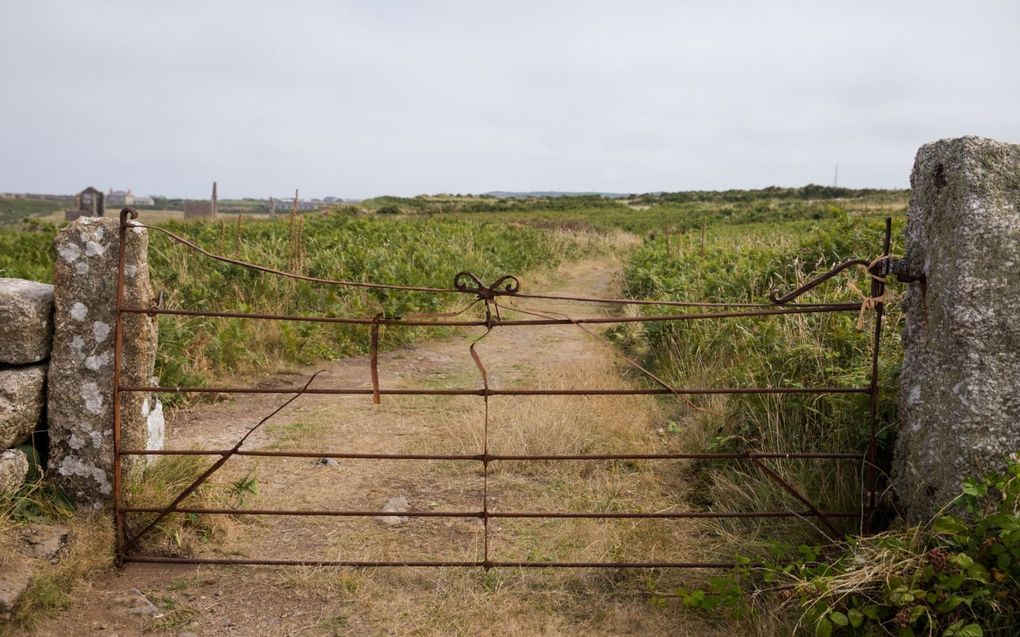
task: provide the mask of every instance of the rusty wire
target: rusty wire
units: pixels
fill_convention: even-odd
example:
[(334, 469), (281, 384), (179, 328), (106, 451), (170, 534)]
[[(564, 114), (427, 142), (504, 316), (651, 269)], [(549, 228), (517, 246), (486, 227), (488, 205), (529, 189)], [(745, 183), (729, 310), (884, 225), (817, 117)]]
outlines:
[[(842, 264), (814, 281), (807, 289), (802, 289), (781, 299), (773, 298), (771, 303), (684, 301), (614, 298), (545, 294), (521, 292), (519, 279), (511, 275), (504, 275), (492, 284), (486, 285), (476, 276), (469, 272), (461, 272), (455, 275), (453, 287), (447, 288), (403, 285), (332, 279), (302, 275), (248, 262), (211, 252), (183, 237), (164, 228), (133, 222), (131, 226), (154, 230), (208, 258), (240, 267), (296, 280), (328, 285), (417, 292), (442, 293), (462, 293), (490, 299), (507, 295), (533, 299), (625, 305), (646, 305), (670, 307), (722, 307), (767, 308), (777, 304), (785, 304), (809, 289), (830, 278), (843, 269), (859, 263), (868, 264), (867, 260), (856, 260)], [(833, 304), (823, 303), (790, 304), (799, 307), (825, 307)], [(127, 210), (133, 220), (137, 218), (137, 212), (132, 209), (124, 209), (121, 214), (123, 218)]]
[[(539, 568), (544, 567), (578, 568), (599, 567), (634, 568), (729, 568), (733, 563), (657, 561), (637, 562), (530, 562), (490, 560), (489, 549), (489, 518), (629, 519), (774, 518), (818, 519), (831, 533), (840, 534), (831, 519), (858, 518), (866, 532), (876, 505), (874, 464), (876, 452), (879, 345), (883, 303), (877, 302), (869, 387), (743, 387), (675, 388), (614, 348), (614, 352), (661, 387), (657, 388), (556, 389), (500, 389), (490, 387), (487, 371), (475, 346), (498, 326), (573, 325), (603, 343), (603, 339), (585, 325), (591, 324), (765, 317), (798, 314), (861, 311), (862, 303), (791, 303), (795, 299), (854, 265), (867, 265), (872, 276), (872, 296), (882, 298), (889, 258), (847, 260), (785, 295), (773, 294), (769, 303), (662, 301), (523, 293), (518, 279), (507, 274), (488, 286), (470, 272), (458, 272), (451, 288), (395, 285), (308, 277), (218, 255), (162, 228), (130, 222), (138, 213), (126, 208), (121, 213), (121, 247), (128, 226), (150, 228), (208, 258), (269, 274), (319, 284), (433, 293), (462, 293), (475, 297), (469, 305), (459, 311), (391, 317), (378, 314), (371, 318), (190, 311), (164, 308), (160, 302), (146, 309), (124, 306), (124, 249), (118, 268), (114, 387), (114, 479), (118, 561), (195, 564), (312, 565), (345, 566), (439, 566)], [(559, 454), (492, 454), (488, 445), (489, 398), (497, 396), (672, 395), (691, 408), (705, 412), (686, 396), (718, 394), (821, 394), (826, 393), (861, 393), (869, 395), (870, 439), (866, 453), (794, 452)], [(170, 387), (122, 385), (120, 378), (123, 314), (146, 314), (339, 323), (369, 326), (371, 389), (310, 387), (315, 375), (302, 387), (272, 388), (242, 387)], [(173, 558), (131, 554), (130, 549), (163, 519), (171, 513), (348, 517), (469, 517), (483, 520), (483, 559), (462, 561), (426, 560), (363, 561), (202, 558)], [(488, 483), (489, 463), (545, 461), (705, 460), (750, 462), (808, 508), (802, 511), (677, 511), (664, 512), (490, 511)], [(226, 509), (182, 507), (181, 503), (233, 456), (341, 458), (376, 460), (447, 460), (483, 463), (482, 509), (475, 511), (414, 511), (404, 512), (265, 509)], [(480, 454), (420, 454), (247, 450), (241, 448), (248, 437), (266, 421), (303, 394), (370, 395), (375, 403), (383, 396), (414, 395), (476, 395), (484, 400), (483, 442)], [(230, 449), (148, 450), (122, 448), (120, 433), (120, 392), (154, 392), (248, 394), (295, 394), (252, 428)], [(468, 347), (482, 381), (482, 389), (381, 389), (377, 370), (381, 328), (387, 325), (485, 327), (485, 332)], [(862, 461), (869, 469), (860, 512), (822, 511), (763, 461), (797, 459)], [(220, 457), (198, 478), (165, 507), (126, 506), (123, 501), (120, 458), (123, 456), (208, 455)], [(505, 308), (538, 318), (511, 320), (502, 318), (498, 298), (569, 301), (570, 302), (705, 308), (740, 308), (734, 310), (643, 316), (600, 316), (575, 318), (557, 311), (527, 309), (516, 302)], [(129, 538), (126, 533), (125, 514), (157, 514), (144, 528)], [(451, 320), (483, 302), (485, 320)], [(890, 225), (887, 221), (884, 255), (889, 254)]]

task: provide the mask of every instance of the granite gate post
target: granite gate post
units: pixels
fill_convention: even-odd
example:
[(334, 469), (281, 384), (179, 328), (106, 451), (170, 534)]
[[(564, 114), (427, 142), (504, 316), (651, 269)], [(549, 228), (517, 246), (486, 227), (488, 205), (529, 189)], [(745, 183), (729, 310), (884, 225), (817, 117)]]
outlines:
[(894, 461), (893, 482), (907, 518), (922, 523), (957, 496), (963, 478), (1002, 467), (1011, 453), (1020, 450), (1020, 146), (974, 137), (939, 140), (919, 148), (911, 176), (912, 190), (908, 214), (905, 259), (894, 266), (901, 278), (914, 279), (904, 294), (905, 327), (903, 334), (904, 357), (899, 396), (901, 424)]
[[(50, 473), (55, 483), (79, 506), (98, 508), (113, 501), (113, 433), (114, 360), (120, 219), (83, 217), (67, 225), (55, 239), (57, 258), (54, 268), (54, 336), (48, 379), (48, 409), (50, 444)], [(127, 314), (122, 317), (123, 349), (120, 382), (133, 385), (157, 384), (153, 378), (157, 339), (157, 321), (144, 314)], [(122, 446), (145, 449), (162, 449), (164, 432), (163, 408), (156, 397), (140, 393), (121, 393)], [(124, 305), (150, 308), (154, 298), (147, 265), (148, 236), (146, 229), (132, 225), (125, 233)]]

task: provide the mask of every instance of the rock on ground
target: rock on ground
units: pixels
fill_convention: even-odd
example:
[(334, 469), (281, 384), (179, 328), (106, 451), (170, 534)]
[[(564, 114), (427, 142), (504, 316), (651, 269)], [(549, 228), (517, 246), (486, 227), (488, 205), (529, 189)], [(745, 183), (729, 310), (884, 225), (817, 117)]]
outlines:
[(1009, 455), (1020, 448), (1020, 292), (1020, 147), (973, 136), (927, 144), (918, 151), (911, 177), (912, 191), (908, 214), (906, 255), (908, 275), (925, 276), (925, 283), (910, 283), (902, 301), (906, 319), (903, 335), (904, 357), (900, 385), (900, 429), (893, 470), (894, 486), (908, 518), (921, 523), (956, 496), (963, 478), (1003, 467)]
[(128, 594), (116, 598), (114, 602), (126, 609), (126, 613), (130, 615), (136, 615), (153, 618), (161, 614), (159, 610), (139, 589), (131, 589)]
[[(389, 498), (383, 506), (382, 511), (388, 513), (401, 513), (409, 511), (409, 500), (403, 495)], [(383, 523), (392, 526), (403, 524), (408, 522), (409, 518), (405, 516), (380, 516), (376, 519)]]
[[(73, 222), (60, 231), (54, 242), (58, 257), (54, 266), (55, 329), (49, 371), (49, 398), (48, 409), (50, 444), (49, 476), (78, 505), (99, 507), (112, 500), (113, 366), (116, 315), (115, 308), (119, 254), (119, 219), (84, 217)], [(152, 382), (157, 336), (155, 319), (141, 313), (123, 316), (122, 384), (147, 385)], [(141, 393), (122, 393), (122, 445), (135, 450), (162, 446), (163, 413), (152, 397)], [(144, 228), (130, 227), (126, 234), (124, 302), (129, 307), (151, 307), (154, 296), (149, 279), (147, 259), (148, 237)], [(127, 464), (137, 457), (124, 457)]]
[(54, 559), (67, 543), (71, 530), (64, 526), (57, 525), (30, 524), (24, 529), (23, 536), (25, 544), (21, 552), (29, 557), (48, 560)]
[(0, 363), (19, 365), (39, 362), (44, 360), (49, 356), (53, 327), (53, 285), (20, 279), (0, 278)]
[(29, 469), (29, 463), (27, 457), (22, 451), (15, 449), (0, 452), (0, 496), (14, 494), (23, 485)]
[(40, 426), (45, 397), (46, 364), (6, 369), (0, 369), (0, 448), (7, 448), (26, 440)]
[(26, 560), (6, 564), (0, 575), (0, 623), (12, 612), (18, 598), (28, 586), (33, 575), (32, 565)]

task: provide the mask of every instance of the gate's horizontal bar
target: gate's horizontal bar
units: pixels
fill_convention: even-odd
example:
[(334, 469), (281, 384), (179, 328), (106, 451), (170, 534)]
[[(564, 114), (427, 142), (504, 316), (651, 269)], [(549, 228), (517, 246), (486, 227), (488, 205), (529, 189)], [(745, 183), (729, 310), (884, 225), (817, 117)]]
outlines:
[[(524, 562), (502, 561), (488, 561), (488, 568), (635, 568), (639, 569), (648, 568), (714, 569), (732, 569), (739, 565), (732, 562), (670, 562), (666, 561), (658, 562)], [(756, 565), (749, 564), (741, 566), (752, 567)]]
[(680, 512), (655, 512), (651, 513), (607, 512), (600, 513), (588, 512), (489, 512), (486, 517), (493, 518), (558, 518), (569, 519), (573, 518), (592, 519), (694, 519), (707, 518), (711, 519), (748, 518), (830, 517), (859, 518), (860, 512), (824, 512), (816, 513), (809, 511), (724, 512), (704, 511), (682, 511)]
[(128, 449), (119, 451), (119, 455), (165, 455), (169, 456), (226, 455), (265, 457), (355, 459), (384, 460), (423, 460), (484, 461), (581, 460), (699, 460), (804, 459), (862, 460), (866, 455), (859, 453), (797, 452), (722, 453), (598, 454), (538, 454), (526, 455), (504, 454), (427, 454), (370, 453), (315, 451), (283, 451), (245, 450), (177, 449), (145, 450)]
[(665, 460), (678, 459), (700, 460), (777, 459), (836, 459), (859, 460), (864, 458), (864, 454), (858, 453), (812, 452), (802, 452), (780, 453), (771, 452), (755, 453), (707, 453), (643, 454), (573, 454), (489, 455), (489, 460), (516, 461), (545, 460), (652, 460), (661, 459)]
[[(738, 566), (733, 562), (585, 562), (538, 562), (486, 561), (364, 561), (318, 560), (200, 558), (153, 556), (145, 555), (126, 555), (123, 562), (200, 565), (298, 566), (329, 567), (464, 567), (487, 568), (674, 568), (701, 569), (729, 569)], [(741, 566), (755, 567), (755, 564), (742, 564)]]
[(569, 318), (509, 319), (493, 319), (489, 322), (481, 320), (385, 319), (346, 317), (309, 316), (234, 312), (218, 312), (149, 308), (123, 307), (118, 310), (122, 313), (156, 315), (168, 315), (198, 317), (337, 323), (341, 324), (434, 327), (543, 326), (554, 325), (632, 323), (751, 317), (797, 314), (843, 312), (860, 312), (861, 303), (835, 303), (828, 305), (787, 307), (745, 311), (706, 312), (656, 315)]
[[(173, 513), (193, 514), (230, 515), (264, 515), (297, 516), (344, 517), (429, 517), (452, 518), (481, 518), (485, 516), (484, 511), (410, 511), (404, 512), (370, 511), (307, 510), (251, 509), (205, 508), (182, 507), (174, 509)], [(120, 509), (127, 513), (160, 513), (166, 510), (165, 507), (135, 507), (127, 506)]]
[[(674, 389), (658, 388), (623, 389), (467, 389), (460, 388), (440, 389), (380, 389), (379, 395), (402, 396), (564, 396), (637, 395), (671, 395), (675, 394), (690, 395), (729, 394), (813, 394), (870, 393), (870, 388), (864, 387), (755, 387), (737, 388), (723, 387), (719, 388), (678, 388)], [(369, 388), (313, 388), (303, 389), (299, 387), (258, 388), (254, 387), (188, 387), (135, 386), (120, 386), (120, 392), (172, 393), (270, 394), (282, 394), (373, 395), (374, 391)]]
[[(560, 519), (580, 518), (585, 519), (674, 519), (719, 518), (860, 517), (860, 512), (825, 512), (815, 513), (811, 511), (719, 512), (710, 511), (642, 512), (506, 512), (462, 511), (458, 512), (438, 511), (410, 511), (406, 512), (256, 509), (204, 508), (180, 507), (172, 512), (183, 514), (240, 515), (346, 517), (432, 517), (455, 518), (527, 518)], [(166, 508), (154, 507), (134, 507), (128, 506), (121, 509), (125, 513), (162, 513)]]
[(204, 565), (308, 566), (323, 567), (482, 567), (484, 562), (472, 561), (351, 561), (337, 560), (259, 559), (203, 558), (171, 557), (162, 556), (134, 555), (129, 554), (124, 557), (123, 562)]

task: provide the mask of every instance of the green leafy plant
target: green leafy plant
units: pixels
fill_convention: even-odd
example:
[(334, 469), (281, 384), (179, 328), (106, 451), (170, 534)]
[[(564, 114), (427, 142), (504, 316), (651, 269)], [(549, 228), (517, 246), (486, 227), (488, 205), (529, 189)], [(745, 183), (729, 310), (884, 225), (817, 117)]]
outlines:
[(782, 573), (793, 583), (791, 603), (804, 609), (804, 624), (815, 626), (816, 635), (937, 635), (948, 637), (1014, 634), (1020, 613), (1020, 465), (1014, 456), (1003, 472), (965, 480), (960, 496), (951, 504), (953, 513), (940, 515), (927, 527), (859, 539), (847, 544), (832, 562), (814, 566), (803, 564)]
[[(1016, 634), (1020, 615), (1020, 462), (1014, 454), (1004, 471), (965, 480), (959, 497), (925, 527), (911, 527), (825, 546), (774, 546), (771, 558), (751, 568), (744, 565), (731, 573), (713, 578), (704, 586), (694, 589), (680, 588), (674, 594), (685, 608), (714, 612), (723, 610), (746, 618), (765, 608), (771, 616), (780, 613), (788, 618), (793, 631), (823, 637), (894, 635), (898, 637), (975, 637)], [(656, 591), (651, 598), (660, 604), (665, 596)]]
[(249, 497), (253, 497), (258, 495), (258, 485), (257, 480), (256, 471), (253, 467), (245, 475), (238, 479), (230, 482), (228, 493), (235, 508), (243, 507)]

